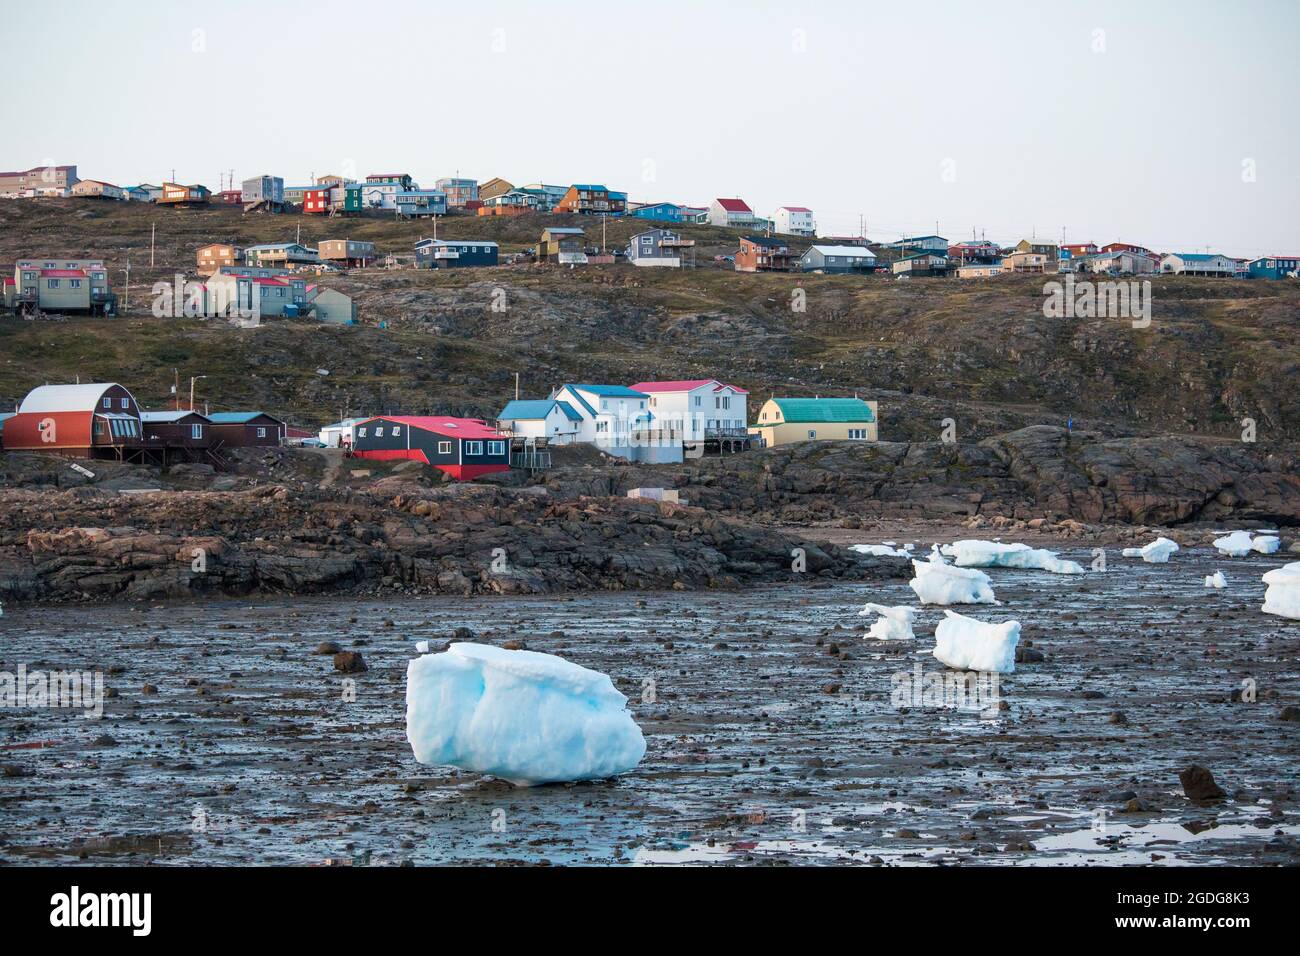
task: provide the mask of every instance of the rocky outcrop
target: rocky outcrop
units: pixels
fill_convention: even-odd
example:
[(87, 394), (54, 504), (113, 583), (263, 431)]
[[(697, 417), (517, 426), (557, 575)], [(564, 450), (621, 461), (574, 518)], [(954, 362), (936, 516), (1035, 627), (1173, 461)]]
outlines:
[(630, 488), (659, 485), (678, 489), (691, 503), (719, 512), (744, 515), (754, 520), (804, 523), (849, 515), (940, 518), (979, 515), (1068, 518), (1086, 522), (1165, 525), (1196, 521), (1251, 521), (1300, 525), (1300, 472), (1295, 451), (1212, 439), (1176, 436), (1105, 439), (1096, 434), (1036, 425), (971, 444), (881, 442), (872, 445), (815, 442), (722, 458), (702, 459), (667, 468), (597, 465), (562, 467), (539, 480), (559, 494), (623, 494)]
[[(30, 601), (174, 598), (205, 594), (383, 589), (446, 594), (535, 593), (587, 590), (728, 588), (766, 583), (900, 576), (907, 562), (867, 558), (831, 545), (817, 546), (783, 534), (729, 522), (696, 508), (626, 499), (579, 498), (560, 500), (543, 489), (506, 489), (472, 485), (424, 487), (390, 479), (366, 494), (327, 490), (291, 492), (280, 485), (229, 493), (169, 491), (123, 495), (86, 489), (71, 491), (7, 490), (0, 520), (0, 598)], [(791, 570), (800, 548), (802, 571)]]

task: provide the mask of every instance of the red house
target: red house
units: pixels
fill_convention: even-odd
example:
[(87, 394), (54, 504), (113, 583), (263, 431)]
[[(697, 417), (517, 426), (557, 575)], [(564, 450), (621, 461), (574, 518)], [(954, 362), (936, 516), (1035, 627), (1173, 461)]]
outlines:
[(352, 455), (358, 458), (377, 460), (415, 460), (424, 462), (460, 480), (472, 479), (484, 474), (509, 471), (509, 438), (481, 420), (438, 416), (380, 416), (356, 423), (353, 427), (354, 437)]
[(41, 385), (29, 392), (14, 415), (5, 421), (4, 434), (5, 449), (38, 451), (87, 458), (135, 459), (142, 451), (144, 443), (139, 406), (127, 388), (115, 383)]
[(304, 189), (302, 211), (306, 214), (327, 214), (329, 210), (331, 187), (327, 186)]
[(1065, 244), (1059, 247), (1060, 249), (1069, 253), (1071, 257), (1076, 257), (1097, 254), (1098, 248), (1095, 243), (1085, 243)]

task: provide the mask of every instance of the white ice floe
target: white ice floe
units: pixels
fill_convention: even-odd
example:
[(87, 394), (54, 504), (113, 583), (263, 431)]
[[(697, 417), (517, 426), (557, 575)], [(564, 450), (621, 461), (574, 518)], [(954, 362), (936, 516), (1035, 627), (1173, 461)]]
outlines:
[(556, 656), (472, 643), (453, 643), (444, 653), (422, 655), (409, 662), (407, 677), (407, 736), (418, 762), (430, 765), (448, 765), (501, 777), (520, 786), (608, 777), (634, 768), (647, 751), (643, 733), (626, 709), (627, 698), (614, 687), (609, 677)]
[(1055, 552), (1045, 549), (1034, 549), (1022, 543), (1007, 544), (980, 540), (962, 540), (942, 547), (942, 553), (953, 558), (957, 567), (1000, 567), (1042, 570), (1060, 574), (1085, 574), (1085, 569), (1076, 562), (1059, 559)]
[(1252, 537), (1252, 532), (1238, 529), (1223, 537), (1214, 540), (1213, 544), (1223, 555), (1231, 557), (1244, 557), (1253, 552), (1263, 554), (1272, 554), (1278, 552), (1280, 545), (1280, 537), (1273, 532), (1255, 532), (1256, 536)]
[(910, 552), (905, 548), (894, 548), (890, 542), (882, 544), (859, 544), (850, 546), (850, 550), (860, 553), (875, 556), (887, 556), (910, 557)]
[(1217, 571), (1212, 575), (1204, 577), (1204, 586), (1207, 588), (1221, 589), (1226, 588), (1227, 583), (1226, 578), (1222, 571)]
[(937, 545), (932, 550), (928, 561), (912, 560), (915, 577), (908, 583), (923, 604), (949, 605), (954, 604), (997, 604), (989, 576), (978, 570), (951, 566), (946, 563)]
[(1263, 533), (1258, 535), (1252, 542), (1252, 550), (1258, 553), (1265, 554), (1272, 554), (1277, 552), (1280, 547), (1280, 538), (1274, 534)]
[(1171, 554), (1179, 550), (1177, 543), (1165, 537), (1159, 537), (1154, 541), (1140, 548), (1127, 548), (1122, 551), (1123, 556), (1129, 558), (1140, 558), (1147, 563), (1167, 563)]
[(1263, 574), (1263, 580), (1268, 586), (1262, 608), (1263, 612), (1293, 619), (1300, 620), (1300, 562), (1292, 562)]
[(1014, 673), (1015, 652), (1019, 639), (1021, 627), (1019, 621), (1011, 620), (996, 624), (988, 623), (950, 611), (945, 611), (946, 618), (936, 628), (936, 644), (933, 653), (938, 660), (952, 668), (985, 672)]
[(867, 603), (859, 616), (879, 615), (867, 632), (867, 636), (882, 640), (910, 640), (916, 638), (912, 628), (918, 614), (918, 609), (908, 606), (887, 606), (871, 603)]

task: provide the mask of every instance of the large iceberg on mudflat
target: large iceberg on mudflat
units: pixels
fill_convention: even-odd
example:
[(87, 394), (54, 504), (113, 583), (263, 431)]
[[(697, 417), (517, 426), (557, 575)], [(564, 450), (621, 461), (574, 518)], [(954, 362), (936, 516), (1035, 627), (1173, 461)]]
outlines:
[(609, 677), (556, 656), (472, 643), (453, 643), (444, 653), (422, 655), (409, 662), (407, 676), (407, 736), (418, 762), (430, 765), (447, 765), (497, 776), (521, 786), (607, 777), (633, 769), (645, 755), (646, 745), (642, 732), (626, 708), (627, 698), (614, 687)]
[(912, 560), (915, 578), (908, 582), (922, 604), (950, 605), (955, 604), (998, 604), (989, 577), (980, 570), (955, 567), (947, 564), (936, 545), (927, 561)]
[(1015, 668), (1015, 652), (1019, 639), (1021, 627), (1019, 621), (1011, 620), (996, 624), (988, 623), (950, 611), (945, 611), (945, 620), (939, 623), (935, 633), (936, 643), (933, 653), (938, 660), (952, 668), (985, 672), (1013, 673)]
[(1280, 537), (1275, 534), (1264, 532), (1257, 535), (1251, 543), (1252, 550), (1258, 553), (1265, 554), (1272, 554), (1277, 552), (1280, 547)]
[(1059, 574), (1085, 574), (1085, 569), (1076, 562), (1059, 559), (1055, 552), (1045, 549), (1034, 549), (1022, 543), (1007, 544), (980, 540), (962, 540), (942, 547), (942, 553), (953, 558), (957, 567), (1000, 567), (1043, 570)]
[(1263, 582), (1268, 585), (1262, 609), (1265, 613), (1286, 617), (1291, 619), (1300, 620), (1300, 562), (1292, 562), (1263, 574)]
[(1127, 548), (1122, 551), (1123, 557), (1134, 558), (1140, 558), (1147, 563), (1167, 563), (1171, 554), (1179, 550), (1177, 543), (1165, 537), (1159, 537), (1154, 541), (1140, 548)]
[(867, 632), (867, 636), (881, 640), (910, 640), (916, 638), (912, 627), (919, 613), (917, 609), (909, 606), (886, 606), (867, 602), (859, 616), (879, 615)]

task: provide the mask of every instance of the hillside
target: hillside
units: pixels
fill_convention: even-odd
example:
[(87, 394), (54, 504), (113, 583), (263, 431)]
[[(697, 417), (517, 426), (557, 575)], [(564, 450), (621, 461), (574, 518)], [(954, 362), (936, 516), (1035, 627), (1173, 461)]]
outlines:
[[(294, 239), (300, 223), (304, 242), (346, 237), (375, 241), (381, 252), (407, 253), (431, 225), (376, 216), (332, 220), (243, 214), (231, 209), (185, 210), (68, 200), (0, 205), (0, 265), (32, 255), (105, 257), (120, 297), (128, 255), (132, 264), (130, 306), (121, 318), (31, 322), (0, 318), (0, 407), (8, 408), (36, 384), (81, 378), (122, 380), (148, 407), (166, 405), (173, 376), (205, 375), (197, 394), (215, 409), (256, 406), (305, 424), (320, 424), (346, 413), (390, 411), (492, 415), (512, 396), (516, 371), (525, 395), (541, 395), (564, 380), (630, 382), (651, 378), (719, 377), (750, 389), (753, 407), (772, 394), (858, 393), (882, 402), (882, 440), (935, 439), (945, 417), (956, 419), (959, 440), (976, 439), (1028, 425), (1074, 423), (1111, 436), (1175, 432), (1235, 437), (1245, 416), (1256, 420), (1262, 446), (1300, 437), (1300, 399), (1296, 395), (1300, 287), (1295, 283), (1156, 278), (1152, 326), (1139, 330), (1120, 319), (1045, 319), (1041, 278), (975, 281), (739, 274), (712, 264), (711, 256), (733, 251), (738, 232), (707, 226), (681, 227), (698, 245), (698, 270), (639, 270), (623, 265), (569, 270), (528, 265), (448, 273), (366, 270), (324, 280), (357, 298), (363, 323), (351, 329), (278, 321), (247, 331), (216, 322), (154, 319), (148, 310), (151, 283), (192, 269), (196, 248), (212, 240), (249, 244)], [(544, 225), (574, 220), (532, 216), (518, 219), (451, 217), (439, 222), (439, 236), (495, 239), (507, 253), (533, 245)], [(607, 224), (608, 245), (620, 245), (645, 224), (613, 220)], [(150, 225), (156, 225), (156, 266), (149, 270)], [(795, 288), (806, 290), (806, 310), (790, 308)], [(589, 239), (600, 242), (600, 222), (587, 222)], [(505, 311), (491, 311), (504, 293)]]

